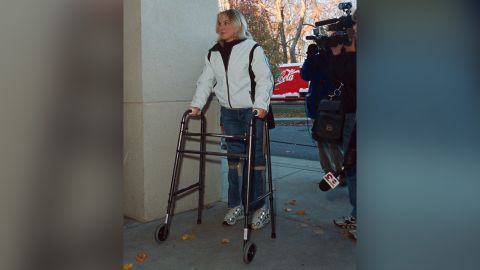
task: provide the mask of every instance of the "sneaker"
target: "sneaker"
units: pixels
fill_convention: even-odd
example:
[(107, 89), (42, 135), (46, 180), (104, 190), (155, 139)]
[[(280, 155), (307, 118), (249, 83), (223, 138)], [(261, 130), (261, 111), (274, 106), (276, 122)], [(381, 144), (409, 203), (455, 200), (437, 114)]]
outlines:
[(268, 209), (264, 207), (260, 207), (262, 208), (256, 210), (253, 215), (252, 221), (252, 225), (251, 226), (253, 230), (257, 230), (262, 228), (267, 224), (270, 222), (270, 214), (269, 209)]
[(343, 217), (336, 219), (333, 222), (335, 225), (342, 228), (356, 230), (357, 225), (356, 218), (352, 216), (348, 216), (348, 217), (343, 216)]
[(348, 233), (351, 238), (355, 240), (357, 240), (357, 230), (355, 229), (353, 230), (349, 230)]
[(234, 225), (237, 221), (243, 219), (244, 217), (244, 215), (243, 206), (240, 205), (229, 209), (226, 214), (224, 218), (223, 224), (226, 225), (230, 226)]

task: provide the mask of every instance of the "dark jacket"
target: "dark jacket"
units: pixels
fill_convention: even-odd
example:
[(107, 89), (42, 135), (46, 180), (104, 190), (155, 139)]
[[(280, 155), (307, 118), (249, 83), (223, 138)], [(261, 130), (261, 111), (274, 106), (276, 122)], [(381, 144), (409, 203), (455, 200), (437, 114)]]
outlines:
[(344, 108), (346, 113), (356, 113), (356, 91), (357, 87), (356, 76), (356, 52), (347, 52), (343, 51), (340, 55), (336, 56), (332, 56), (331, 66), (330, 70), (332, 79), (335, 87), (338, 87), (342, 82), (344, 85), (342, 92), (344, 100)]
[(321, 53), (308, 57), (304, 62), (300, 71), (301, 78), (307, 81), (310, 81), (308, 92), (306, 98), (307, 116), (310, 118), (315, 119), (318, 106), (320, 100), (328, 96), (328, 94), (333, 90), (333, 84), (329, 76), (330, 56), (327, 52), (321, 52)]

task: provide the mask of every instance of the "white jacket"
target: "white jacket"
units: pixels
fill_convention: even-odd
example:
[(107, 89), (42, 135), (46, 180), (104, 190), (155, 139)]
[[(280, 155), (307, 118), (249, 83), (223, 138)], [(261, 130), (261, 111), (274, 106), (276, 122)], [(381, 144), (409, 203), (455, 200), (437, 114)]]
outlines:
[(252, 69), (255, 76), (256, 87), (255, 88), (255, 101), (253, 105), (250, 94), (251, 84), (249, 73), (249, 57), (250, 51), (256, 43), (251, 39), (247, 39), (233, 46), (228, 63), (227, 71), (224, 65), (220, 52), (213, 47), (211, 50), (210, 61), (207, 54), (205, 58), (205, 65), (202, 73), (197, 82), (197, 86), (196, 91), (191, 103), (191, 107), (203, 108), (213, 90), (218, 99), (221, 106), (228, 108), (260, 108), (268, 111), (268, 108), (273, 89), (274, 83), (273, 77), (266, 57), (262, 48), (259, 46), (255, 49), (252, 62)]

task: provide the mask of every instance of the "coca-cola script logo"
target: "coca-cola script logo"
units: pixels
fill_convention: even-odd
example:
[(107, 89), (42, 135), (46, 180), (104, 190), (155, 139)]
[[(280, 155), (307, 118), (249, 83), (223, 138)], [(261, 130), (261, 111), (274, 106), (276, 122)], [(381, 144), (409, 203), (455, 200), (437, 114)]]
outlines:
[(276, 83), (278, 85), (288, 81), (293, 81), (294, 78), (294, 74), (300, 72), (299, 70), (291, 69), (285, 69), (287, 70), (283, 70), (279, 77), (277, 78)]

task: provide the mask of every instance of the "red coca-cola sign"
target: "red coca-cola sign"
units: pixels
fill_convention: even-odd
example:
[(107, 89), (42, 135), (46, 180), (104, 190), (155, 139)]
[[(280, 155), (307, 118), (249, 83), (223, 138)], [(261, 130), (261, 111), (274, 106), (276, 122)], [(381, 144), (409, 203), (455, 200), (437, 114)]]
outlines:
[(303, 99), (308, 90), (308, 82), (303, 80), (300, 75), (301, 63), (294, 63), (288, 64), (280, 65), (279, 70), (280, 68), (281, 73), (276, 80), (275, 87), (273, 93), (272, 99), (278, 99), (276, 100), (287, 99)]

